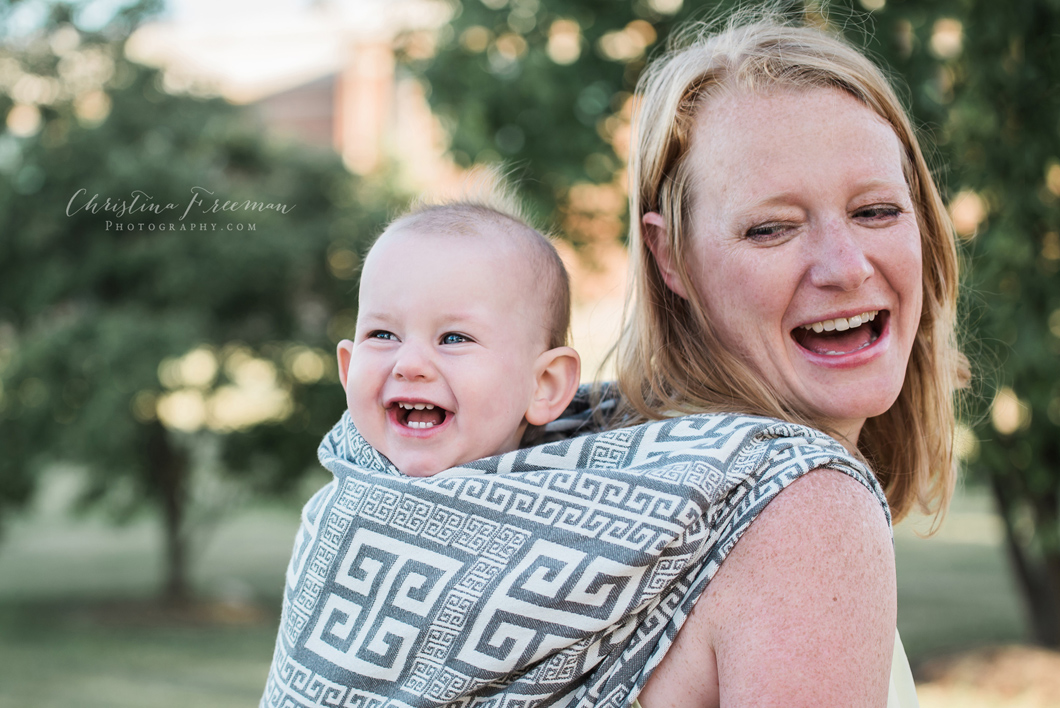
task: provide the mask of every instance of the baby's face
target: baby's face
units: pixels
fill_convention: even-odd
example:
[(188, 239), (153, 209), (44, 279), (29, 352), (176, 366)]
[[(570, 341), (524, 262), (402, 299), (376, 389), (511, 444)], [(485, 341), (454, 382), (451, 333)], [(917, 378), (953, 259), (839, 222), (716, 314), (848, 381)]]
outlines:
[(427, 226), (417, 225), (386, 233), (367, 257), (361, 279), (358, 319), (354, 340), (340, 345), (351, 347), (346, 381), (347, 403), (353, 421), (364, 438), (407, 475), (428, 476), (452, 466), (516, 449), (525, 427), (524, 417), (535, 388), (535, 361), (547, 348), (545, 309), (524, 255), (506, 238), (491, 239), (477, 234), (449, 236), (417, 233)]

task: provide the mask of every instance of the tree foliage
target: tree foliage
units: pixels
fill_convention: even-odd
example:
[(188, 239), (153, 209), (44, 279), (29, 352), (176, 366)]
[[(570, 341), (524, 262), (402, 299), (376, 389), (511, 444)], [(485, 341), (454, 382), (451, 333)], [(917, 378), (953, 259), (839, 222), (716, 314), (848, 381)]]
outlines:
[(980, 453), (971, 466), (990, 482), (1005, 522), (1009, 551), (1034, 620), (1032, 627), (1039, 642), (1060, 647), (1060, 278), (1060, 122), (1060, 60), (1055, 43), (1060, 31), (1060, 6), (1053, 2), (1027, 1), (1011, 4), (1001, 14), (984, 2), (970, 3), (962, 16), (965, 44), (959, 56), (939, 61), (943, 85), (952, 80), (952, 98), (946, 119), (946, 154), (954, 167), (950, 187), (972, 213), (980, 203), (983, 221), (968, 234), (972, 299), (970, 328), (977, 344), (991, 356), (983, 359), (984, 395), (975, 421)]
[[(829, 23), (875, 57), (895, 76), (934, 162), (961, 238), (966, 271), (963, 311), (966, 344), (977, 380), (966, 399), (965, 428), (959, 441), (969, 473), (990, 483), (1005, 523), (1007, 546), (1029, 607), (1036, 639), (1054, 646), (1060, 644), (1060, 286), (1060, 102), (1059, 5), (1051, 0), (1015, 0), (1002, 7), (986, 0), (862, 0), (858, 3), (836, 0), (830, 3), (771, 3), (772, 7)], [(623, 234), (623, 166), (627, 148), (630, 93), (647, 57), (661, 46), (676, 26), (725, 13), (730, 2), (683, 3), (678, 0), (462, 0), (433, 60), (410, 61), (431, 86), (431, 102), (452, 128), (452, 150), (458, 161), (505, 159), (525, 165), (539, 209), (561, 223), (575, 243)]]
[(123, 13), (95, 33), (77, 27), (75, 6), (58, 5), (40, 30), (8, 41), (1, 56), (0, 115), (8, 118), (0, 139), (0, 468), (0, 514), (27, 501), (43, 469), (57, 462), (78, 463), (88, 471), (83, 500), (125, 516), (147, 504), (159, 508), (166, 527), (169, 596), (187, 597), (188, 540), (196, 519), (194, 475), (209, 473), (253, 490), (282, 493), (315, 465), (315, 446), (344, 407), (331, 351), (337, 339), (350, 333), (354, 314), (357, 255), (385, 216), (386, 193), (350, 176), (334, 155), (267, 141), (249, 115), (222, 101), (168, 93), (159, 73), (125, 60), (121, 42), (136, 20)]

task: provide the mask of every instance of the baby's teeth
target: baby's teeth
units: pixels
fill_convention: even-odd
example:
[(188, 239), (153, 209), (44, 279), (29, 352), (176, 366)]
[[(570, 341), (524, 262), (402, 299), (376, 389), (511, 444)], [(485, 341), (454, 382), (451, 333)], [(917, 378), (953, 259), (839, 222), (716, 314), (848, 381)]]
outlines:
[(407, 423), (408, 427), (416, 429), (425, 429), (429, 428), (434, 427), (435, 423), (433, 422), (419, 422), (411, 421)]
[(408, 410), (432, 410), (436, 407), (432, 404), (418, 403), (399, 402), (397, 405), (401, 408)]

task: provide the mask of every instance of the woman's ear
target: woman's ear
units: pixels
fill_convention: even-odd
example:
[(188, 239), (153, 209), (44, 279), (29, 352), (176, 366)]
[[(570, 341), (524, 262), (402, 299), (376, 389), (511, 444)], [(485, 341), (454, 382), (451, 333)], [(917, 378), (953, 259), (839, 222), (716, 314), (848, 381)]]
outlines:
[(347, 339), (338, 342), (337, 349), (338, 371), (341, 384), (344, 390), (346, 390), (349, 365), (352, 357), (353, 342)]
[(580, 377), (580, 357), (572, 347), (563, 346), (551, 349), (540, 355), (535, 363), (536, 386), (524, 419), (532, 425), (540, 426), (555, 420), (571, 402), (578, 388)]
[(664, 219), (658, 212), (648, 212), (642, 216), (642, 233), (645, 241), (652, 254), (668, 288), (683, 299), (688, 300), (689, 298), (675, 266), (675, 259), (670, 247), (667, 227)]

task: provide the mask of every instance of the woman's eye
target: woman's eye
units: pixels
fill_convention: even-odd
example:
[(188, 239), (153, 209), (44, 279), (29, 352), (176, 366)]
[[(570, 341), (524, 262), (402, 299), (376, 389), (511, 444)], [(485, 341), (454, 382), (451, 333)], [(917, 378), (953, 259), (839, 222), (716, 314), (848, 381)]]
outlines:
[(458, 333), (446, 333), (440, 340), (441, 344), (448, 345), (470, 342), (470, 338)]
[(748, 239), (758, 242), (768, 242), (783, 237), (793, 226), (789, 224), (779, 223), (767, 223), (748, 229), (745, 235)]
[(396, 335), (388, 331), (382, 330), (377, 330), (370, 332), (367, 336), (368, 339), (377, 339), (397, 341)]
[(855, 213), (855, 217), (861, 219), (866, 219), (872, 221), (880, 221), (893, 219), (898, 217), (903, 211), (901, 208), (893, 205), (874, 205), (858, 209)]

